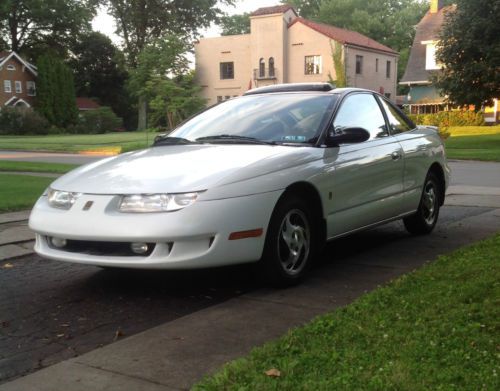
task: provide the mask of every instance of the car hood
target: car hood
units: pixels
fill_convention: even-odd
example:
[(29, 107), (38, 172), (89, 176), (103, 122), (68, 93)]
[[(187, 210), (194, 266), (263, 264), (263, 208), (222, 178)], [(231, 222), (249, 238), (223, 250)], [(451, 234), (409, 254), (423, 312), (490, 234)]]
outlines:
[(307, 162), (316, 158), (314, 151), (318, 148), (257, 145), (226, 145), (204, 144), (195, 145), (161, 146), (123, 154), (118, 156), (101, 160), (81, 167), (57, 179), (50, 187), (59, 190), (95, 194), (131, 194), (189, 192), (209, 189), (216, 186), (236, 182)]

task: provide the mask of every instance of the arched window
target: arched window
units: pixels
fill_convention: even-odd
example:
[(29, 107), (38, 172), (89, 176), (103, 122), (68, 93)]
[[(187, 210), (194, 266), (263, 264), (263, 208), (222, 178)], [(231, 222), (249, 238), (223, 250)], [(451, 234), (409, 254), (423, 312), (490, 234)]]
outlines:
[(269, 75), (270, 77), (274, 77), (275, 76), (274, 59), (275, 58), (271, 57), (269, 59)]
[(265, 62), (264, 58), (260, 58), (259, 63), (259, 77), (263, 78), (264, 76), (265, 78)]

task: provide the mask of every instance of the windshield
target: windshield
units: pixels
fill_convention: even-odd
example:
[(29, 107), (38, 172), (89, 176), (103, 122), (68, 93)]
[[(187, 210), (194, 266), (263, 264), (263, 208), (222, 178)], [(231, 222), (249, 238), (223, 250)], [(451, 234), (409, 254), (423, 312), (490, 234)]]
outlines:
[(336, 96), (329, 94), (271, 94), (246, 96), (221, 103), (191, 119), (168, 135), (192, 141), (215, 142), (244, 142), (252, 139), (265, 142), (280, 143), (311, 144), (317, 141), (323, 122), (332, 107)]

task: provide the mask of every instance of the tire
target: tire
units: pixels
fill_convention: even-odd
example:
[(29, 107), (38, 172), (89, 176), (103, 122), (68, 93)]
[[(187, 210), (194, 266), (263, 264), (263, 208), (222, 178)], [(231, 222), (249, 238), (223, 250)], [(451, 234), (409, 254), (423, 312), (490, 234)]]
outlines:
[(264, 281), (276, 287), (285, 287), (297, 284), (303, 279), (311, 265), (317, 249), (317, 226), (313, 220), (313, 215), (305, 202), (296, 196), (290, 195), (280, 200), (273, 212), (268, 228), (262, 257), (259, 263), (259, 272)]
[(437, 222), (439, 216), (441, 187), (439, 180), (434, 173), (429, 172), (425, 180), (419, 205), (416, 213), (403, 219), (404, 224), (406, 228), (411, 234), (418, 235), (428, 234), (432, 232)]

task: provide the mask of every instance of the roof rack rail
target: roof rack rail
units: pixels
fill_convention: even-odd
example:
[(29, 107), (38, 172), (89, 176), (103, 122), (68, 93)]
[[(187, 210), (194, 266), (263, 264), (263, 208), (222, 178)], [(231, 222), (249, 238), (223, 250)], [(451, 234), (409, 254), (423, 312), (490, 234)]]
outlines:
[(247, 91), (242, 95), (250, 95), (270, 93), (281, 92), (305, 92), (309, 91), (326, 92), (335, 89), (335, 86), (329, 83), (291, 83), (287, 84), (279, 84), (257, 88)]

